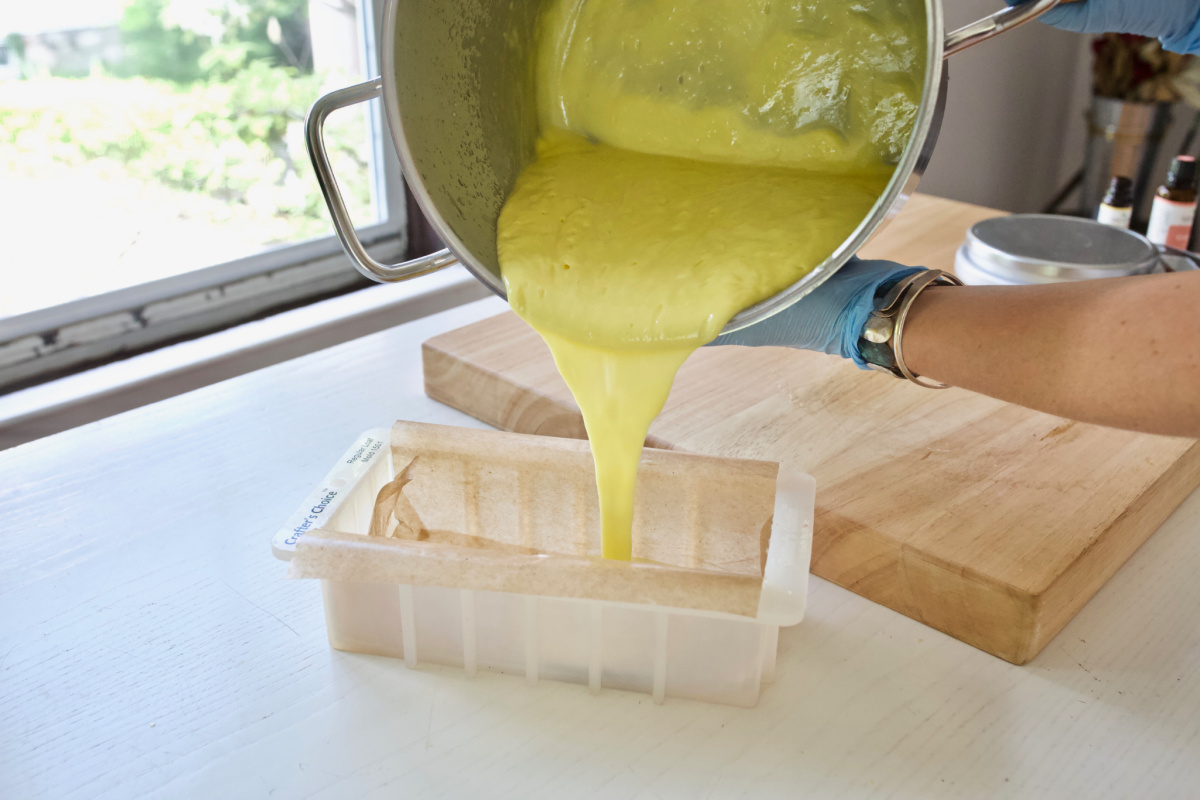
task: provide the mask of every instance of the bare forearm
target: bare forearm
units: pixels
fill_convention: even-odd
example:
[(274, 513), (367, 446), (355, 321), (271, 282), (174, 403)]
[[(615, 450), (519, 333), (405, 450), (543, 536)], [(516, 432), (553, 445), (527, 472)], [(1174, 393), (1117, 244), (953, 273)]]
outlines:
[(940, 287), (926, 290), (914, 304), (904, 329), (905, 362), (917, 373), (939, 381), (1068, 418), (1148, 432), (1200, 437), (1200, 272), (1027, 287)]

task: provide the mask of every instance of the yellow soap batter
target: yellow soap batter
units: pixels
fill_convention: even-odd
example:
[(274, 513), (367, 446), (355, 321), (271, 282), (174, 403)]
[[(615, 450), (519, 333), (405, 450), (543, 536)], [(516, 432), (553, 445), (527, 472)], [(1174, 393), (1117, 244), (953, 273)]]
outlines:
[(824, 172), (877, 168), (881, 160), (895, 162), (905, 147), (920, 102), (924, 70), (926, 25), (922, 0), (550, 0), (538, 55), (538, 103), (543, 125), (568, 130), (619, 147), (648, 153), (719, 161), (800, 167)]
[[(500, 214), (498, 244), (500, 264), (512, 308), (542, 334), (583, 413), (596, 464), (605, 558), (630, 559), (634, 489), (638, 460), (650, 423), (662, 408), (679, 366), (696, 348), (713, 339), (735, 313), (784, 289), (826, 259), (860, 224), (885, 188), (895, 158), (907, 137), (919, 92), (920, 39), (909, 35), (889, 2), (877, 18), (835, 0), (807, 2), (808, 28), (789, 4), (732, 0), (558, 0), (547, 15), (539, 62), (539, 101), (545, 129), (536, 161), (523, 172)], [(863, 59), (883, 53), (897, 66), (876, 83), (864, 79)], [(647, 76), (679, 73), (669, 93)], [(810, 67), (819, 63), (827, 67), (814, 91)], [(840, 91), (833, 72), (850, 81)], [(852, 7), (871, 9), (877, 4), (859, 1)], [(802, 100), (829, 90), (806, 107)], [(822, 107), (815, 119), (805, 108)]]

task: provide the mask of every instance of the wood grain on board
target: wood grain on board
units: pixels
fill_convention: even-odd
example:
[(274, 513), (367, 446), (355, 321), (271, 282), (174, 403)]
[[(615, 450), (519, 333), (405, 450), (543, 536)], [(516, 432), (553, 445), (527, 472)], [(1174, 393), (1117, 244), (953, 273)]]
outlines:
[[(1200, 482), (1200, 445), (1193, 441), (1131, 433), (1071, 422), (961, 390), (931, 391), (879, 374), (862, 372), (840, 358), (786, 349), (709, 348), (698, 352), (682, 367), (668, 403), (651, 429), (650, 444), (710, 454), (791, 462), (816, 477), (818, 488), (812, 572), (1010, 662), (1023, 664), (1035, 656)], [(526, 433), (585, 438), (582, 420), (542, 341), (521, 319), (506, 313), (427, 340), (423, 348), (426, 394), (497, 427)], [(873, 241), (863, 254), (949, 270), (967, 227), (996, 211), (934, 198), (916, 197), (895, 222)]]

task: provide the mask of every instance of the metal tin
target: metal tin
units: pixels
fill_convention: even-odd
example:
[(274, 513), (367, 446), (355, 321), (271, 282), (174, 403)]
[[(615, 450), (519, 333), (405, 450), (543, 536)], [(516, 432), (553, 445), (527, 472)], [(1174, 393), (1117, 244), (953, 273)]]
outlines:
[(1128, 230), (1122, 230), (1088, 219), (1047, 215), (1016, 215), (985, 220), (972, 227), (956, 258), (956, 271), (965, 283), (1019, 285), (1052, 283), (1143, 274), (1153, 271), (1159, 262), (1159, 250), (1143, 236)]

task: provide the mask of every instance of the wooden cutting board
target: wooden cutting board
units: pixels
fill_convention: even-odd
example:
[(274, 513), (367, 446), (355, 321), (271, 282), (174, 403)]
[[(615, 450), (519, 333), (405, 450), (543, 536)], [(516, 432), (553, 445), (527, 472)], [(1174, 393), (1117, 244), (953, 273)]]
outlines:
[[(882, 374), (861, 372), (837, 357), (783, 349), (708, 348), (699, 352), (683, 366), (666, 407), (651, 429), (650, 444), (718, 455), (791, 462), (816, 477), (818, 488), (812, 572), (1013, 663), (1023, 664), (1035, 656), (1200, 482), (1200, 445), (1193, 441), (1135, 434), (1067, 421), (960, 390), (929, 391)], [(510, 312), (434, 338), (423, 349), (426, 392), (432, 397), (504, 430), (585, 438), (581, 418), (542, 341)], [(893, 224), (863, 254), (948, 270), (967, 227), (999, 212), (933, 198), (917, 197)]]

